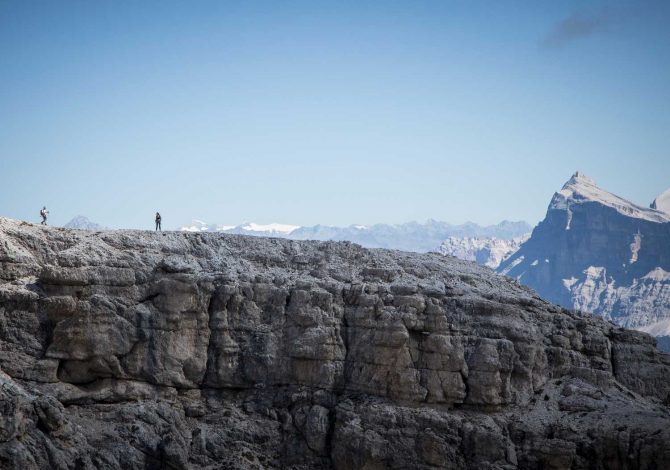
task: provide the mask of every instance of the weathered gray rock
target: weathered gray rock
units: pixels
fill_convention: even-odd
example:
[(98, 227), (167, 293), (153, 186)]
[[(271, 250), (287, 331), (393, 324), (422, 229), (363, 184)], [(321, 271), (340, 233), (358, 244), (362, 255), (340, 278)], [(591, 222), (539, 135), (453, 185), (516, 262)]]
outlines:
[(437, 255), (365, 249), (347, 242), (307, 242), (204, 233), (100, 232), (71, 231), (0, 219), (0, 370), (0, 468), (303, 468), (489, 468), (602, 468), (621, 469), (670, 467), (670, 357), (656, 351), (652, 337), (618, 327), (597, 318), (578, 316), (541, 300), (530, 290), (473, 264)]

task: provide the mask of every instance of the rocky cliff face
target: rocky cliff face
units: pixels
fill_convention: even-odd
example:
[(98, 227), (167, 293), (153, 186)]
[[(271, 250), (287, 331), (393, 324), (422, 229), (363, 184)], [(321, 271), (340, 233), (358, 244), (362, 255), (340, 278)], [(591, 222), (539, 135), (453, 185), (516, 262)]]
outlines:
[(534, 230), (530, 239), (513, 255), (501, 264), (498, 271), (512, 277), (533, 288), (545, 298), (564, 306), (594, 313), (625, 327), (645, 329), (658, 335), (670, 334), (664, 325), (670, 326), (670, 215), (661, 211), (638, 206), (601, 189), (589, 177), (576, 173), (552, 199), (546, 217)]
[(525, 469), (548, 468), (670, 468), (670, 359), (656, 350), (652, 337), (612, 325), (592, 316), (577, 316), (542, 300), (526, 288), (476, 265), (440, 255), (368, 250), (346, 242), (307, 242), (203, 233), (101, 232), (71, 231), (0, 219), (0, 392), (0, 468), (181, 468), (418, 468)]

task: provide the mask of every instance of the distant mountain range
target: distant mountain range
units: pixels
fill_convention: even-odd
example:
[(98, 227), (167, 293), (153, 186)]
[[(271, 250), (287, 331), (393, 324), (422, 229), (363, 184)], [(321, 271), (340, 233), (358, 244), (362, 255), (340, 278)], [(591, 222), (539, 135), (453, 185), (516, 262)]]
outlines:
[(99, 230), (107, 230), (108, 228), (101, 225), (92, 221), (86, 217), (81, 215), (78, 215), (72, 219), (66, 224), (63, 226), (64, 228), (75, 229), (96, 231)]
[(510, 240), (530, 232), (531, 228), (525, 221), (504, 221), (496, 225), (482, 226), (470, 222), (460, 225), (455, 225), (430, 219), (424, 223), (411, 222), (394, 225), (387, 224), (363, 225), (353, 225), (342, 227), (319, 225), (305, 227), (283, 224), (270, 224), (266, 225), (251, 223), (234, 226), (216, 225), (193, 219), (189, 224), (182, 225), (179, 230), (190, 231), (216, 231), (257, 236), (268, 236), (301, 240), (345, 240), (354, 242), (366, 247), (395, 249), (420, 252), (437, 251), (442, 243), (450, 237), (489, 238), (493, 237), (503, 240)]
[(639, 206), (598, 187), (593, 180), (578, 172), (553, 196), (545, 218), (533, 231), (531, 237), (512, 255), (501, 263), (497, 272), (516, 278), (522, 283), (533, 288), (544, 298), (569, 308), (592, 312), (623, 326), (648, 332), (657, 336), (670, 335), (670, 191), (663, 192), (652, 204), (650, 208)]
[(469, 261), (474, 261), (481, 265), (486, 266), (492, 269), (496, 269), (502, 262), (518, 250), (523, 242), (528, 239), (529, 233), (521, 236), (510, 239), (502, 239), (494, 237), (486, 238), (462, 237), (450, 237), (441, 244), (439, 248), (440, 253)]

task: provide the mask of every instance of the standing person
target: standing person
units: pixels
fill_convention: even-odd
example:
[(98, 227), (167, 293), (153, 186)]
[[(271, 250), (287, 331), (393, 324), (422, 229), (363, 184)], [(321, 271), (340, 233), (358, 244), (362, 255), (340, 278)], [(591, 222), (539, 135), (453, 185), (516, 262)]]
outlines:
[(44, 206), (40, 211), (40, 215), (42, 218), (41, 225), (47, 225), (47, 217), (49, 213), (46, 208), (46, 206)]
[(161, 224), (161, 216), (159, 212), (156, 212), (155, 221), (156, 226), (155, 230), (158, 231), (162, 231)]

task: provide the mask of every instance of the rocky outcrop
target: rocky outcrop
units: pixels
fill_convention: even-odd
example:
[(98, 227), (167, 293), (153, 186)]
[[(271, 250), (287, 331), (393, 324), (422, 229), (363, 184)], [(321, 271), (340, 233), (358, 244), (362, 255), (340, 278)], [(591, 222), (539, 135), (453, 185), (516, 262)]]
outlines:
[(659, 335), (670, 334), (670, 215), (661, 211), (637, 206), (600, 188), (589, 178), (577, 172), (565, 185), (562, 190), (554, 195), (545, 218), (533, 231), (531, 238), (515, 253), (500, 265), (498, 272), (515, 278), (534, 289), (544, 298), (568, 308), (591, 312), (625, 327), (640, 329)]
[(420, 468), (506, 469), (667, 468), (670, 464), (670, 358), (656, 350), (651, 336), (623, 329), (593, 316), (580, 316), (543, 301), (527, 288), (474, 264), (439, 255), (364, 249), (347, 242), (308, 242), (204, 233), (104, 232), (71, 231), (0, 219), (0, 388), (0, 468), (296, 468)]

